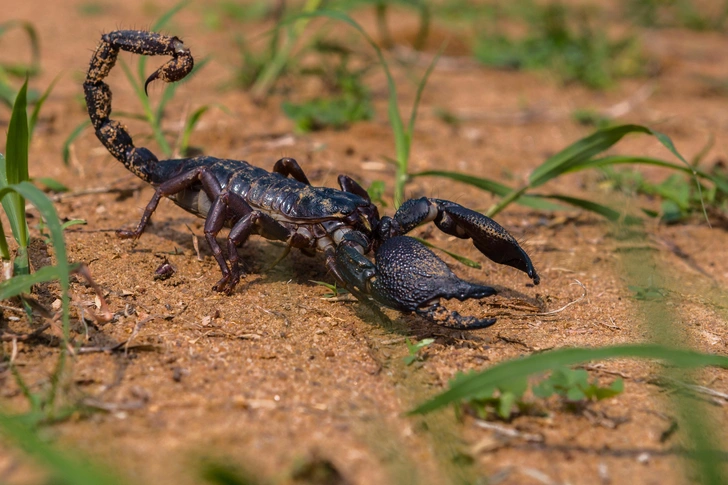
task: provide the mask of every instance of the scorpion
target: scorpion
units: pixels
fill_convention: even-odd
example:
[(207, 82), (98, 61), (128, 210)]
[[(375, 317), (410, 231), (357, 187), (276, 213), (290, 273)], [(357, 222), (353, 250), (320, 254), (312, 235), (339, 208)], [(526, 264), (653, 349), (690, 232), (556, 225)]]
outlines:
[[(147, 148), (135, 146), (126, 127), (111, 118), (112, 93), (104, 80), (114, 66), (120, 50), (139, 55), (172, 57), (147, 78), (144, 91), (154, 81), (177, 82), (193, 71), (194, 62), (191, 52), (178, 37), (137, 30), (119, 30), (104, 34), (92, 57), (83, 87), (89, 115), (97, 137), (107, 150), (131, 172), (154, 187), (155, 191), (135, 230), (116, 230), (117, 237), (135, 240), (140, 237), (162, 197), (167, 197), (184, 210), (205, 219), (204, 236), (223, 275), (212, 290), (231, 295), (243, 275), (237, 250), (253, 234), (280, 241), (307, 254), (323, 251), (326, 266), (338, 283), (347, 289), (359, 300), (366, 303), (374, 302), (407, 313), (413, 312), (434, 323), (457, 329), (485, 328), (495, 323), (495, 319), (466, 316), (448, 310), (440, 303), (441, 299), (480, 299), (497, 293), (495, 288), (465, 281), (456, 276), (445, 263), (421, 242), (404, 235), (421, 225), (432, 222), (444, 233), (463, 239), (471, 239), (475, 247), (492, 261), (524, 271), (537, 285), (540, 279), (528, 255), (503, 227), (490, 218), (448, 200), (424, 197), (405, 201), (392, 217), (382, 217), (363, 187), (347, 175), (338, 176), (339, 189), (312, 186), (299, 164), (293, 158), (283, 158), (274, 163), (272, 173), (243, 161), (200, 156), (189, 158), (160, 160)], [(216, 237), (225, 225), (229, 228), (226, 257)], [(373, 261), (366, 256), (374, 253)]]

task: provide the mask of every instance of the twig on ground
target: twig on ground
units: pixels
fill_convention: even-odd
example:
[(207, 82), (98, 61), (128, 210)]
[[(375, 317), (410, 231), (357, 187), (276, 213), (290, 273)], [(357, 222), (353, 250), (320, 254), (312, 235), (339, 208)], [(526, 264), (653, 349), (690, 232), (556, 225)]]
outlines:
[(264, 312), (275, 316), (283, 320), (286, 327), (290, 326), (290, 323), (286, 315), (280, 312), (268, 310), (257, 305), (255, 307)]
[(32, 332), (28, 334), (22, 334), (4, 333), (0, 335), (0, 341), (10, 341), (14, 342), (21, 341), (25, 341), (37, 337), (47, 329), (51, 326), (48, 322)]
[(706, 395), (712, 397), (711, 402), (724, 407), (728, 402), (728, 393), (721, 392), (707, 387), (683, 382), (676, 379), (665, 377), (658, 377), (649, 380), (646, 382), (662, 387), (673, 387), (679, 390), (685, 390), (700, 394)]
[(520, 340), (512, 337), (504, 336), (499, 333), (497, 336), (498, 339), (507, 343), (515, 344), (520, 345), (526, 349), (531, 352), (536, 352), (542, 350), (538, 348), (531, 346)]
[[(90, 195), (114, 193), (121, 194), (132, 193), (141, 190), (145, 185), (141, 184), (137, 184), (130, 187), (117, 188), (109, 186), (103, 186), (85, 189), (69, 192), (65, 192), (48, 195), (52, 202), (59, 202), (68, 199)], [(27, 204), (25, 208), (26, 211), (34, 208), (33, 204)]]
[[(397, 59), (403, 62), (416, 65), (425, 68), (431, 65), (435, 54), (423, 52), (401, 44), (393, 46), (392, 51)], [(435, 69), (439, 71), (456, 71), (471, 70), (480, 66), (472, 57), (464, 56), (447, 56), (439, 55)]]
[(21, 308), (14, 307), (6, 305), (0, 304), (0, 309), (5, 310), (11, 311), (23, 314), (25, 313), (25, 310)]
[(138, 320), (134, 327), (131, 335), (127, 341), (124, 346), (125, 350), (125, 355), (128, 354), (129, 346), (132, 341), (136, 337), (143, 326), (148, 322), (154, 319), (154, 316), (146, 314), (138, 314)]
[(645, 84), (626, 99), (613, 105), (610, 107), (600, 111), (601, 115), (607, 118), (619, 118), (629, 113), (637, 106), (641, 104), (649, 98), (655, 92), (655, 83), (651, 82)]
[(475, 425), (481, 428), (493, 431), (505, 437), (521, 439), (530, 442), (544, 442), (544, 436), (539, 434), (531, 433), (526, 433), (498, 424), (478, 419), (474, 419)]
[(81, 401), (81, 404), (87, 407), (109, 412), (114, 412), (130, 410), (135, 410), (143, 408), (146, 403), (142, 400), (123, 403), (104, 402), (93, 398), (86, 398)]
[(78, 354), (103, 353), (110, 353), (118, 351), (124, 347), (125, 351), (132, 350), (157, 350), (155, 346), (148, 344), (127, 345), (130, 340), (126, 340), (116, 344), (108, 346), (93, 346), (79, 347), (76, 352)]
[(535, 316), (545, 316), (559, 313), (563, 311), (573, 305), (585, 299), (588, 293), (586, 288), (579, 280), (575, 280), (576, 283), (571, 284), (578, 284), (583, 289), (583, 293), (580, 297), (573, 301), (568, 303), (559, 309), (547, 312), (543, 312), (532, 314)]
[(621, 327), (618, 326), (614, 324), (614, 321), (612, 317), (608, 317), (612, 323), (612, 325), (610, 325), (604, 322), (597, 320), (592, 320), (592, 323), (604, 326), (613, 330), (621, 330)]
[(608, 369), (601, 364), (585, 365), (577, 366), (586, 370), (599, 372), (611, 375), (615, 375), (624, 378), (622, 379), (627, 379), (631, 380), (632, 378), (631, 376), (622, 372)]
[(350, 294), (343, 294), (345, 295), (341, 295), (330, 297), (322, 297), (319, 299), (329, 302), (354, 302), (358, 301), (354, 295)]
[(199, 242), (198, 237), (190, 227), (189, 225), (185, 224), (185, 225), (190, 232), (192, 236), (192, 242), (195, 253), (198, 261), (202, 262), (203, 260), (200, 253)]

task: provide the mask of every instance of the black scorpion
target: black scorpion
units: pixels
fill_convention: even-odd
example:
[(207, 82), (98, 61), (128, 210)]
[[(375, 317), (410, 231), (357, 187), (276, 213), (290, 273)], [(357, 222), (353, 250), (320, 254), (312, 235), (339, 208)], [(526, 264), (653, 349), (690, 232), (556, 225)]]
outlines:
[[(204, 234), (223, 275), (212, 289), (231, 294), (242, 276), (237, 249), (253, 234), (279, 241), (308, 253), (318, 250), (324, 253), (327, 267), (339, 283), (364, 302), (370, 298), (382, 305), (406, 312), (414, 312), (433, 322), (452, 328), (466, 329), (483, 328), (493, 324), (495, 319), (468, 317), (446, 310), (439, 302), (441, 298), (478, 299), (495, 294), (494, 288), (466, 282), (454, 275), (443, 261), (418, 241), (404, 235), (422, 224), (433, 222), (445, 233), (464, 239), (471, 238), (475, 247), (492, 260), (524, 271), (538, 285), (539, 277), (529, 257), (510, 234), (492, 219), (450, 201), (425, 197), (404, 202), (392, 217), (381, 217), (365, 190), (349, 176), (339, 175), (340, 190), (312, 186), (296, 160), (289, 158), (278, 159), (271, 173), (242, 161), (201, 156), (193, 158), (160, 160), (147, 148), (135, 147), (126, 127), (110, 118), (112, 94), (104, 79), (113, 67), (121, 50), (141, 55), (166, 55), (172, 58), (148, 77), (144, 90), (154, 79), (169, 82), (179, 81), (192, 71), (194, 60), (180, 38), (144, 31), (121, 30), (105, 34), (93, 55), (84, 85), (88, 111), (98, 139), (128, 169), (156, 189), (134, 231), (117, 230), (118, 237), (135, 239), (140, 236), (162, 197), (167, 197), (183, 209), (205, 219)], [(215, 238), (225, 225), (231, 227), (227, 240), (227, 258)], [(364, 256), (374, 252), (374, 263)]]

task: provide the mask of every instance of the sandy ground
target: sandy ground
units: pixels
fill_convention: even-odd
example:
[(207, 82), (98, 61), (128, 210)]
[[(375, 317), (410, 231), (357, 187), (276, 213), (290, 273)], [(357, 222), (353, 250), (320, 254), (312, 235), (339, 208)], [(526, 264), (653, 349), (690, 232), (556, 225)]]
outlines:
[[(134, 483), (200, 484), (205, 462), (232, 463), (268, 483), (473, 483), (490, 477), (491, 483), (685, 483), (682, 431), (671, 433), (675, 417), (664, 388), (656, 384), (659, 365), (625, 360), (594, 363), (587, 369), (604, 384), (623, 376), (626, 392), (574, 414), (554, 400), (540, 404), (546, 416), (521, 416), (500, 425), (522, 433), (515, 439), (482, 427), (470, 416), (457, 420), (451, 408), (426, 417), (408, 417), (404, 413), (440, 391), (456, 373), (552, 348), (642, 342), (652, 337), (646, 315), (660, 307), (669, 336), (704, 352), (727, 354), (728, 235), (718, 219), (712, 229), (700, 218), (670, 227), (647, 221), (640, 237), (630, 237), (592, 215), (576, 211), (547, 214), (512, 205), (496, 218), (523, 243), (543, 277), (537, 288), (520, 272), (488, 262), (472, 245), (425, 226), (414, 234), (482, 263), (481, 271), (447, 261), (462, 278), (494, 285), (501, 295), (481, 302), (451, 303), (462, 313), (499, 318), (492, 328), (469, 332), (447, 330), (416, 317), (384, 309), (384, 318), (358, 303), (324, 301), (326, 290), (311, 280), (333, 282), (322, 260), (294, 253), (270, 269), (284, 248), (255, 237), (239, 251), (249, 274), (231, 297), (211, 291), (220, 273), (203, 237), (203, 221), (163, 200), (150, 227), (136, 245), (115, 238), (114, 229), (134, 226), (153, 191), (112, 159), (89, 130), (72, 145), (70, 167), (62, 164), (61, 146), (71, 130), (87, 117), (80, 101), (82, 78), (100, 34), (118, 28), (147, 28), (172, 2), (100, 2), (101, 9), (90, 15), (87, 3), (70, 0), (11, 1), (11, 18), (31, 20), (41, 35), (43, 73), (31, 83), (41, 90), (60, 74), (31, 145), (31, 176), (51, 176), (78, 192), (99, 188), (126, 190), (65, 198), (55, 205), (61, 217), (88, 221), (66, 231), (71, 260), (86, 262), (117, 318), (112, 323), (83, 325), (77, 318), (94, 305), (94, 292), (80, 281), (73, 284), (74, 331), (84, 348), (106, 348), (133, 337), (129, 351), (83, 353), (72, 358), (63, 379), (63, 402), (86, 402), (98, 409), (43, 429), (58, 446), (98, 461)], [(576, 108), (609, 109), (647, 86), (651, 96), (631, 106), (619, 121), (645, 124), (668, 134), (688, 160), (715, 136), (704, 165), (727, 159), (728, 100), (705, 88), (704, 76), (728, 78), (728, 56), (722, 34), (663, 30), (644, 32), (643, 43), (662, 68), (654, 78), (624, 81), (604, 93), (562, 84), (543, 73), (500, 72), (466, 64), (436, 69), (424, 94), (412, 154), (412, 170), (447, 169), (479, 174), (515, 185), (547, 157), (590, 132), (568, 116)], [(244, 159), (267, 169), (281, 156), (296, 157), (315, 185), (335, 186), (337, 174), (346, 173), (366, 185), (381, 179), (391, 188), (394, 175), (381, 156), (394, 153), (391, 131), (386, 122), (386, 82), (381, 74), (368, 76), (377, 104), (377, 118), (346, 130), (297, 135), (278, 103), (317, 91), (307, 80), (285, 78), (288, 90), (259, 107), (241, 90), (221, 89), (240, 61), (233, 37), (263, 31), (265, 26), (227, 22), (222, 30), (209, 30), (202, 22), (206, 8), (195, 2), (177, 15), (166, 31), (183, 38), (197, 58), (212, 59), (198, 76), (179, 88), (166, 114), (166, 128), (174, 134), (191, 111), (205, 104), (220, 104), (206, 114), (191, 137), (193, 145), (216, 157)], [(33, 391), (45, 388), (58, 356), (57, 340), (49, 336), (17, 344), (15, 363)], [(407, 185), (408, 197), (438, 196), (481, 211), (495, 202), (491, 196), (448, 181), (420, 178)], [(620, 207), (655, 206), (655, 201), (627, 198), (601, 188), (594, 172), (566, 177), (542, 190), (591, 197)], [(0, 446), (0, 481), (13, 484), (38, 483), (40, 472), (7, 443)], [(12, 342), (3, 342), (0, 395), (3, 407), (23, 411), (28, 406), (7, 368)], [(621, 142), (616, 152), (672, 159), (654, 138), (635, 135)], [(119, 67), (110, 76), (116, 110), (141, 111)], [(727, 424), (724, 398), (694, 397), (720, 430)], [(26, 42), (21, 34), (7, 34), (0, 45), (2, 59), (24, 58)], [(728, 374), (712, 368), (696, 375), (697, 383), (728, 393)], [(435, 338), (414, 365), (405, 366), (406, 338)], [(395, 69), (403, 110), (408, 110), (416, 92), (403, 69)], [(658, 303), (638, 301), (628, 286), (661, 287), (665, 297)], [(29, 323), (4, 310), (0, 325), (3, 332), (29, 332)], [(436, 118), (437, 107), (470, 117), (455, 128)], [(157, 150), (142, 123), (127, 122), (137, 141)], [(166, 258), (177, 270), (167, 281), (154, 280), (154, 271)], [(52, 285), (38, 292), (37, 299), (49, 307), (58, 294)], [(405, 13), (399, 37), (406, 39), (417, 23)], [(587, 297), (557, 314), (541, 315), (578, 299), (583, 292), (576, 279), (587, 289)], [(644, 172), (658, 181), (667, 175), (651, 168)], [(312, 477), (311, 469), (330, 470), (324, 479)], [(365, 11), (359, 18), (369, 29), (373, 18)], [(0, 109), (0, 121), (5, 127), (10, 113)], [(523, 120), (524, 105), (537, 114)], [(192, 233), (201, 238), (198, 259)]]

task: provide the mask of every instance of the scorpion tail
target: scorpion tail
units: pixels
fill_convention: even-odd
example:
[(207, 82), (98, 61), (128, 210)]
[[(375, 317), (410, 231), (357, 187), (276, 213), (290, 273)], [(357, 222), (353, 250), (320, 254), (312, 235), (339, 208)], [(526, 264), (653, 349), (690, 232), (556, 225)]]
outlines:
[(153, 168), (158, 159), (147, 149), (135, 147), (125, 126), (117, 121), (110, 119), (112, 95), (109, 86), (103, 81), (114, 66), (120, 50), (142, 55), (169, 55), (173, 58), (150, 76), (145, 85), (145, 91), (148, 84), (155, 79), (171, 82), (180, 80), (193, 69), (193, 61), (190, 52), (178, 38), (145, 31), (120, 30), (104, 34), (91, 60), (84, 84), (85, 97), (90, 118), (99, 139), (112, 155), (124, 164), (127, 168), (145, 181), (150, 181)]

